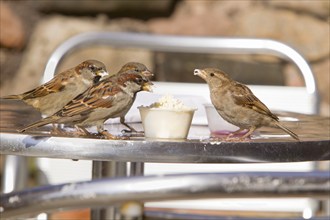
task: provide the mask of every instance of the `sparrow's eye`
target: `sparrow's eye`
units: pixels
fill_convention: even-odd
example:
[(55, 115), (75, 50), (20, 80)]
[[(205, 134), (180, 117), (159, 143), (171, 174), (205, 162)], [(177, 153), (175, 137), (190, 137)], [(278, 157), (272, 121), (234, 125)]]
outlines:
[(138, 72), (139, 72), (139, 68), (138, 70), (137, 68), (133, 71)]
[(95, 71), (97, 68), (95, 66), (91, 65), (88, 67), (93, 71)]
[(215, 74), (214, 73), (210, 73), (210, 75), (212, 78)]
[(138, 78), (135, 80), (137, 82), (135, 83), (142, 84), (143, 80), (142, 78)]

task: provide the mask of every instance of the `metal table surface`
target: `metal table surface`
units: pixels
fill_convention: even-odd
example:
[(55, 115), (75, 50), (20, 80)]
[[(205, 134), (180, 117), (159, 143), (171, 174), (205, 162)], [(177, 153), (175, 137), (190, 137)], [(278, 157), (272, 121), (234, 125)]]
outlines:
[[(43, 127), (38, 130), (22, 133), (15, 131), (40, 117), (37, 113), (23, 103), (2, 100), (0, 106), (0, 154), (39, 157), (93, 160), (97, 161), (144, 162), (177, 163), (247, 163), (280, 162), (317, 161), (330, 160), (330, 119), (326, 117), (285, 112), (280, 113), (284, 124), (295, 131), (300, 136), (301, 141), (296, 141), (278, 129), (262, 128), (247, 141), (235, 142), (220, 141), (216, 139), (210, 139), (208, 126), (192, 126), (187, 140), (152, 140), (141, 137), (132, 137), (128, 140), (109, 140), (94, 138), (82, 138), (58, 136), (51, 136), (49, 132), (50, 127)], [(106, 127), (110, 132), (119, 134), (123, 126), (107, 124)], [(135, 128), (142, 129), (141, 124), (134, 124)]]

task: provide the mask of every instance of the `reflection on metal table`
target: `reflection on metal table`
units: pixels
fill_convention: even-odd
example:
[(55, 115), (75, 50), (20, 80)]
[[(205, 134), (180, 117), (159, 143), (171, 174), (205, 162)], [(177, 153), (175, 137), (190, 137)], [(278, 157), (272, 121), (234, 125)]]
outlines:
[[(251, 140), (240, 142), (228, 142), (210, 138), (207, 126), (192, 126), (187, 140), (149, 140), (142, 137), (132, 137), (128, 140), (109, 140), (93, 138), (79, 138), (59, 136), (50, 136), (49, 127), (43, 127), (38, 130), (19, 134), (16, 130), (23, 126), (33, 117), (31, 110), (17, 103), (4, 102), (1, 106), (1, 130), (0, 137), (1, 143), (0, 154), (40, 157), (109, 161), (131, 162), (192, 163), (225, 163), (282, 162), (315, 161), (330, 160), (329, 118), (311, 115), (283, 112), (279, 113), (284, 123), (298, 133), (301, 139), (299, 143), (277, 129), (263, 128), (253, 135)], [(106, 126), (109, 131), (119, 134), (122, 128), (118, 124)], [(142, 129), (141, 124), (134, 124), (138, 129)], [(23, 118), (28, 114), (30, 118)]]

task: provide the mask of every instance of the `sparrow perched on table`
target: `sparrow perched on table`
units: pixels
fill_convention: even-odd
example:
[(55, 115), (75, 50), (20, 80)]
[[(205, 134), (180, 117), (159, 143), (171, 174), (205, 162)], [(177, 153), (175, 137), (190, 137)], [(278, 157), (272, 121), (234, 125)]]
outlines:
[[(115, 74), (111, 76), (111, 77), (130, 71), (140, 74), (141, 74), (149, 79), (153, 76), (153, 74), (144, 64), (136, 62), (129, 62), (127, 63), (121, 67), (121, 69)], [(125, 132), (137, 132), (135, 129), (126, 123), (125, 122), (125, 116), (121, 116), (123, 117), (120, 117), (120, 123), (130, 129), (128, 130), (122, 130)], [(135, 98), (135, 96), (133, 101), (134, 103)]]
[(97, 130), (99, 134), (103, 135), (109, 139), (116, 139), (116, 137), (104, 130), (104, 123), (107, 119), (119, 117), (124, 119), (124, 117), (131, 107), (135, 99), (137, 93), (141, 91), (151, 91), (151, 83), (148, 78), (143, 75), (132, 70), (128, 70), (128, 71), (120, 73), (105, 79), (97, 83), (65, 105), (63, 108), (54, 114), (35, 123), (28, 126), (20, 131), (23, 132), (28, 129), (41, 126), (52, 123), (71, 125), (75, 126), (79, 131), (85, 135), (89, 136), (91, 134), (84, 128), (90, 126), (97, 126)]
[(264, 126), (273, 127), (277, 127), (281, 129), (297, 140), (300, 138), (293, 132), (279, 123), (279, 118), (270, 111), (252, 92), (248, 87), (232, 79), (225, 73), (219, 69), (211, 68), (204, 69), (195, 69), (193, 73), (206, 81), (209, 87), (211, 101), (217, 111), (224, 120), (239, 127), (239, 130), (229, 134), (227, 139), (243, 130), (247, 129), (248, 131), (241, 139), (248, 137), (254, 131), (258, 128)]
[(55, 75), (53, 79), (27, 92), (17, 95), (10, 95), (2, 98), (7, 99), (12, 99), (21, 100), (28, 104), (32, 106), (46, 116), (49, 116), (60, 110), (66, 104), (78, 95), (82, 93), (95, 83), (99, 81), (104, 76), (108, 75), (105, 65), (101, 62), (96, 60), (87, 60), (74, 67), (62, 72)]

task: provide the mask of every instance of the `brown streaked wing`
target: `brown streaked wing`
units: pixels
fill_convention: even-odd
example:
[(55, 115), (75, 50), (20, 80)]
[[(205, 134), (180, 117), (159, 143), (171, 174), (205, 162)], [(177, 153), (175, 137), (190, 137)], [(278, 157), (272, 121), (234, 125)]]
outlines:
[(24, 99), (28, 99), (46, 96), (47, 95), (61, 91), (62, 91), (67, 83), (68, 79), (74, 75), (70, 72), (72, 71), (67, 71), (65, 72), (55, 76), (53, 79), (46, 83), (32, 90), (25, 93)]
[(65, 106), (63, 108), (57, 115), (64, 117), (68, 117), (80, 114), (89, 114), (93, 110), (97, 108), (110, 108), (113, 103), (114, 95), (121, 91), (121, 88), (111, 83), (102, 81), (102, 82), (91, 88), (71, 101)]
[(260, 101), (252, 92), (248, 87), (242, 84), (235, 82), (234, 87), (235, 85), (235, 89), (232, 94), (236, 104), (252, 109), (262, 114), (269, 116), (274, 119), (278, 121), (278, 117), (271, 112), (267, 107), (267, 106)]

